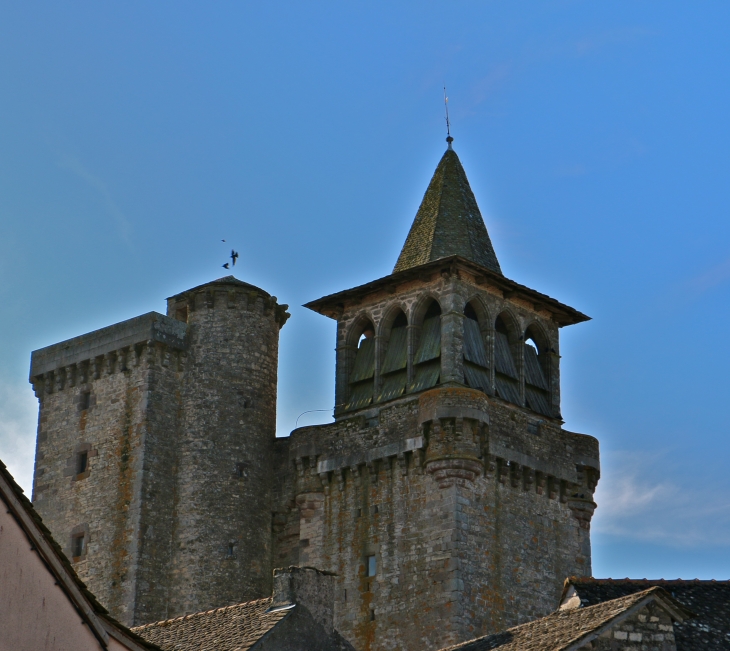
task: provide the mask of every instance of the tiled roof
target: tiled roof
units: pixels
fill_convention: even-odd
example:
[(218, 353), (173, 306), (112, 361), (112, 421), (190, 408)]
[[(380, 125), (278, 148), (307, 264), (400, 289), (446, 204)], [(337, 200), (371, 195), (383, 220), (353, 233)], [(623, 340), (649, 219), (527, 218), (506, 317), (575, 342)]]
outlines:
[(708, 651), (730, 650), (730, 581), (680, 580), (652, 580), (569, 578), (565, 583), (567, 590), (571, 584), (575, 588), (583, 606), (589, 606), (641, 591), (653, 586), (659, 586), (667, 591), (683, 606), (694, 613), (695, 617), (675, 625), (675, 637), (678, 651), (686, 651), (697, 649), (704, 649)]
[(428, 187), (394, 269), (395, 273), (452, 255), (458, 255), (498, 274), (502, 273), (487, 230), (463, 168), (456, 153), (448, 148), (439, 163)]
[(269, 611), (272, 601), (271, 597), (198, 613), (137, 627), (131, 630), (145, 639), (157, 645), (165, 651), (245, 651), (249, 649), (289, 614), (295, 606)]
[(199, 290), (203, 288), (223, 285), (240, 287), (261, 293), (266, 296), (270, 296), (270, 294), (264, 290), (258, 287), (240, 280), (231, 275), (229, 275), (183, 291), (168, 298), (168, 300), (187, 293)]
[(480, 638), (450, 647), (441, 651), (484, 651), (495, 649), (502, 651), (561, 651), (587, 638), (593, 637), (615, 618), (635, 607), (640, 608), (646, 603), (658, 598), (665, 605), (675, 606), (682, 610), (662, 588), (654, 587), (648, 590), (585, 608), (578, 608), (557, 611), (543, 618), (507, 630), (501, 633)]
[(92, 631), (106, 645), (103, 637), (104, 633), (125, 643), (125, 648), (146, 649), (150, 651), (159, 651), (158, 647), (144, 640), (109, 615), (107, 611), (79, 578), (68, 559), (24, 493), (23, 489), (17, 484), (5, 465), (0, 460), (0, 501), (4, 502), (35, 547), (35, 551), (41, 555), (47, 568), (55, 576), (57, 583), (73, 603)]

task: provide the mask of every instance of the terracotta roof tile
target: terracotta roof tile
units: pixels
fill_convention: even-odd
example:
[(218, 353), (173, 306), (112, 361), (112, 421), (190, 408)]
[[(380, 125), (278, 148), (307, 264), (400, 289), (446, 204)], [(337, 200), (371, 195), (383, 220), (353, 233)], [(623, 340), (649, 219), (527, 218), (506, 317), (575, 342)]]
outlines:
[(165, 651), (246, 651), (292, 612), (293, 607), (269, 611), (272, 601), (271, 597), (198, 613), (137, 627), (132, 629), (136, 634), (157, 645)]

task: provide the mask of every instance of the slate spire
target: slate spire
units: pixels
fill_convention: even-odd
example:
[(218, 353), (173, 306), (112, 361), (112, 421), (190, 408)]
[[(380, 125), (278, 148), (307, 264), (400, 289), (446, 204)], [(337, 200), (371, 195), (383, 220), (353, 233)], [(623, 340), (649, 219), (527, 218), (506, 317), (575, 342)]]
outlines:
[(450, 137), (447, 149), (437, 167), (425, 194), (394, 269), (394, 273), (449, 256), (458, 255), (502, 275), (502, 273), (487, 230), (463, 168), (456, 153), (452, 148)]

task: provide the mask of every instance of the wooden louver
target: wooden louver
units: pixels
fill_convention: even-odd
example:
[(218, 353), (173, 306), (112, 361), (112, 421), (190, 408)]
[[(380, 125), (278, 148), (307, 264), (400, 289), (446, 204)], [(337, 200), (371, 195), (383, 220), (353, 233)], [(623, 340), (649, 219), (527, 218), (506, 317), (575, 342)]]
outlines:
[(357, 351), (352, 372), (349, 379), (350, 387), (350, 396), (344, 410), (351, 410), (361, 408), (368, 405), (372, 402), (374, 390), (373, 383), (375, 364), (375, 343), (373, 339), (363, 338)]
[(549, 390), (549, 386), (542, 369), (537, 352), (533, 346), (525, 343), (524, 348), (525, 370), (525, 395), (527, 406), (532, 410), (547, 416), (552, 416), (551, 412)]
[(407, 381), (407, 330), (405, 326), (400, 326), (392, 328), (389, 343), (381, 371), (382, 379), (381, 390), (377, 400), (381, 402), (398, 397), (404, 393)]
[(498, 331), (495, 334), (495, 388), (498, 396), (507, 401), (520, 405), (519, 378), (512, 354), (511, 348), (507, 335)]
[(489, 375), (489, 363), (479, 323), (475, 320), (468, 317), (464, 319), (464, 372), (467, 385), (473, 388), (478, 389), (484, 392), (488, 392), (491, 383)]
[(439, 382), (441, 367), (441, 316), (434, 316), (425, 319), (422, 326), (419, 345), (414, 358), (414, 380), (408, 389), (412, 392), (419, 391), (431, 388)]

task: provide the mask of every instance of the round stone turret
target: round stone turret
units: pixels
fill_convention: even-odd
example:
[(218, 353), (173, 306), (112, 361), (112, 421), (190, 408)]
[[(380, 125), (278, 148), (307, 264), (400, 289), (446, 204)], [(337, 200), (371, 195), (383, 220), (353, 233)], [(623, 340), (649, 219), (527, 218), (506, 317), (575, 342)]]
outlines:
[(178, 615), (267, 596), (271, 591), (271, 473), (276, 421), (276, 404), (279, 331), (288, 318), (287, 308), (265, 291), (229, 276), (187, 291), (168, 299), (168, 315), (188, 323), (187, 359), (180, 394), (180, 432), (178, 460), (177, 530), (174, 537), (170, 605), (171, 611)]

